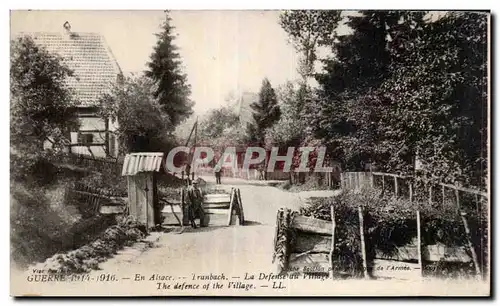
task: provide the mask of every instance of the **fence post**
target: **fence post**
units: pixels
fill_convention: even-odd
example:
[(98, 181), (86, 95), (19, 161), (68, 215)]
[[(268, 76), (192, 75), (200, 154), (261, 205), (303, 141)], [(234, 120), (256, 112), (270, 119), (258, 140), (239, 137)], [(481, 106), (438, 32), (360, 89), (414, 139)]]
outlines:
[(370, 185), (373, 189), (374, 187), (374, 174), (371, 172), (369, 173), (370, 177)]
[(445, 203), (445, 187), (446, 186), (442, 185), (442, 204), (444, 207)]
[(382, 194), (386, 193), (385, 192), (385, 178), (383, 174), (381, 175), (382, 177)]
[(456, 200), (458, 211), (462, 220), (463, 225), (465, 230), (466, 238), (469, 250), (471, 252), (472, 258), (474, 265), (476, 274), (476, 278), (480, 278), (481, 272), (478, 261), (477, 255), (474, 247), (472, 244), (470, 237), (470, 229), (468, 225), (467, 219), (465, 217), (465, 213), (462, 213), (460, 205), (460, 199), (459, 190), (455, 187), (455, 192)]
[(429, 183), (429, 197), (428, 202), (429, 200), (429, 205), (432, 205), (433, 201), (432, 196), (432, 185), (433, 184)]
[(363, 215), (361, 206), (358, 206), (358, 215), (359, 221), (360, 235), (361, 247), (362, 259), (363, 273), (365, 278), (368, 279), (369, 277), (367, 269), (366, 246), (365, 248), (364, 224)]
[(396, 199), (398, 196), (398, 183), (397, 178), (398, 177), (394, 176), (394, 180), (395, 194)]
[(335, 212), (333, 203), (329, 203), (331, 204), (330, 208), (332, 224), (332, 232), (331, 239), (332, 237), (331, 247), (329, 255), (330, 264), (331, 276), (333, 280), (334, 272), (334, 259), (335, 239), (335, 229), (336, 227)]

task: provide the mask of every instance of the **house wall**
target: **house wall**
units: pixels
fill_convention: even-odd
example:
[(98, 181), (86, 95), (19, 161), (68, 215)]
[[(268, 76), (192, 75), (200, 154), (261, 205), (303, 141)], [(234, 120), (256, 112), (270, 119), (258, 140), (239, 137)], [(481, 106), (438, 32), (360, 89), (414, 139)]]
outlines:
[[(117, 122), (113, 122), (110, 120), (106, 123), (107, 121), (95, 115), (96, 111), (95, 109), (82, 109), (79, 114), (80, 128), (78, 131), (72, 132), (70, 136), (71, 144), (71, 152), (77, 154), (92, 155), (96, 157), (106, 157), (106, 150), (109, 149), (109, 155), (116, 157), (118, 154), (118, 140), (116, 136), (107, 133), (107, 131), (115, 131), (118, 126)], [(81, 141), (83, 140), (78, 138), (79, 134), (88, 135), (92, 135), (92, 141), (86, 144)]]

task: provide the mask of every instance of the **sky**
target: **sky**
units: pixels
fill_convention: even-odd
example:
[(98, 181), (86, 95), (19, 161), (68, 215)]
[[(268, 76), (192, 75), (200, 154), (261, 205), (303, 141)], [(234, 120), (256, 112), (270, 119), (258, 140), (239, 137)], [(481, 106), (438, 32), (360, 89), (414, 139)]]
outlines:
[[(231, 93), (246, 91), (258, 92), (263, 78), (267, 77), (274, 87), (299, 78), (297, 71), (298, 54), (287, 41), (288, 37), (278, 23), (279, 11), (172, 11), (171, 15), (177, 36), (175, 43), (178, 47), (192, 92), (191, 99), (196, 102), (195, 111), (199, 115), (210, 109), (225, 104), (225, 98)], [(104, 36), (122, 70), (126, 73), (143, 71), (156, 42), (154, 34), (160, 32), (160, 26), (165, 16), (163, 11), (11, 11), (11, 33), (40, 31), (49, 32), (62, 32), (65, 21), (69, 21), (73, 32), (97, 32)]]

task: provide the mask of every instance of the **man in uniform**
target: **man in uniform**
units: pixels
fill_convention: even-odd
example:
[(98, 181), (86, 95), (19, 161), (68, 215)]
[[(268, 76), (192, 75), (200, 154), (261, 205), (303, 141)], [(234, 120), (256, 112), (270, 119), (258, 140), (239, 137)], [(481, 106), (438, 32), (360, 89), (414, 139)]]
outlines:
[(221, 184), (221, 173), (222, 169), (220, 168), (216, 169), (215, 170), (216, 184)]
[(195, 228), (197, 227), (194, 219), (200, 218), (200, 226), (203, 227), (205, 226), (204, 222), (205, 216), (203, 206), (203, 196), (201, 191), (196, 180), (193, 180), (191, 185), (188, 186), (186, 192), (186, 202), (188, 206), (189, 221), (190, 221), (192, 227)]

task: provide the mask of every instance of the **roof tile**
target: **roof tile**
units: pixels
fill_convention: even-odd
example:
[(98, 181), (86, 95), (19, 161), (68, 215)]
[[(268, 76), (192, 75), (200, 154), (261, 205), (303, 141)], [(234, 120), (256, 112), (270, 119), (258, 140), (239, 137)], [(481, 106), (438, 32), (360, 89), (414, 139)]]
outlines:
[(62, 33), (33, 32), (35, 33), (22, 33), (19, 35), (27, 35), (32, 37), (36, 43), (44, 47), (50, 52), (60, 55), (67, 66), (74, 71), (74, 76), (68, 79), (68, 86), (72, 88), (75, 92), (75, 96), (78, 101), (80, 106), (92, 106), (98, 104), (98, 99), (116, 83), (121, 71), (111, 51), (107, 45), (103, 36), (96, 33), (86, 33), (74, 32), (70, 35)]

